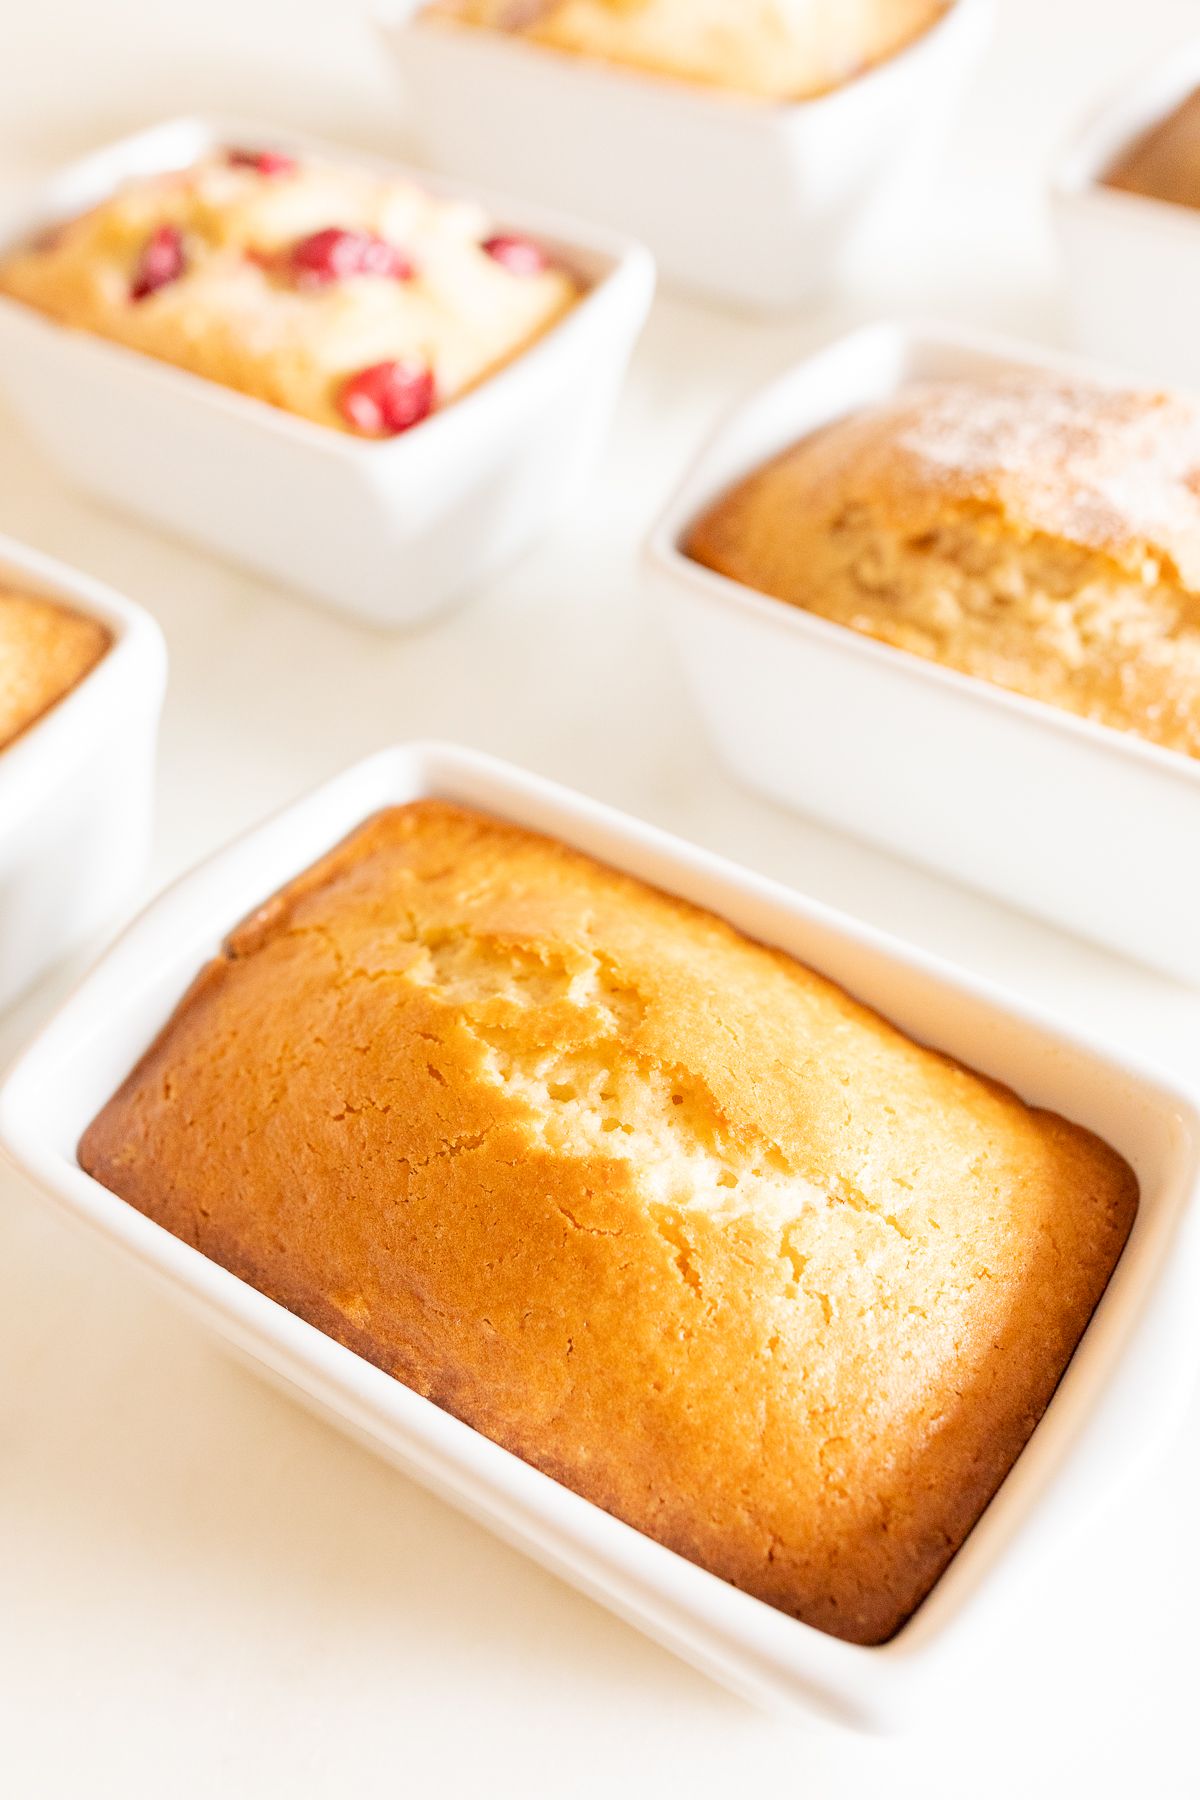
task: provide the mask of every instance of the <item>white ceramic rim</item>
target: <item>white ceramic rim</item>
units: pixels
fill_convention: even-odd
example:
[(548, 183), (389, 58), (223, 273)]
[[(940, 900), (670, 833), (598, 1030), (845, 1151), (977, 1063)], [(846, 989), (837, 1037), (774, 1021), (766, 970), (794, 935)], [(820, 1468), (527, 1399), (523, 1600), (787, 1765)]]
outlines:
[(166, 680), (166, 648), (161, 629), (148, 613), (106, 585), (12, 538), (0, 535), (0, 579), (22, 592), (43, 596), (102, 621), (113, 634), (113, 642), (98, 662), (76, 685), (0, 753), (0, 840), (30, 813), (46, 805), (49, 795), (85, 763), (103, 720), (122, 707), (130, 687), (161, 696)]
[(379, 0), (375, 10), (376, 25), (390, 38), (418, 32), (443, 31), (449, 37), (462, 33), (470, 43), (482, 42), (500, 58), (539, 56), (548, 70), (608, 90), (631, 83), (670, 106), (713, 112), (751, 122), (779, 122), (799, 116), (825, 115), (845, 104), (848, 96), (875, 95), (901, 72), (902, 79), (916, 62), (936, 48), (946, 36), (963, 28), (962, 19), (990, 10), (993, 0), (952, 0), (944, 14), (898, 51), (823, 93), (797, 100), (777, 100), (710, 86), (631, 65), (586, 56), (490, 28), (473, 26), (447, 18), (432, 20), (424, 14), (425, 0)]
[(642, 560), (655, 574), (690, 588), (749, 620), (765, 621), (810, 641), (837, 645), (844, 651), (904, 672), (911, 680), (950, 689), (978, 705), (1020, 716), (1046, 730), (1091, 744), (1093, 748), (1140, 763), (1178, 781), (1200, 788), (1200, 760), (912, 654), (776, 599), (690, 559), (681, 547), (684, 535), (706, 507), (735, 482), (760, 467), (770, 451), (745, 452), (735, 473), (714, 484), (708, 476), (709, 465), (729, 436), (740, 435), (746, 423), (777, 391), (797, 381), (806, 366), (825, 354), (859, 341), (893, 340), (901, 352), (947, 349), (1000, 363), (1043, 369), (1114, 387), (1137, 385), (1130, 378), (1097, 363), (1014, 338), (931, 321), (906, 322), (883, 320), (834, 333), (735, 405), (708, 437), (646, 537)]
[[(957, 1667), (964, 1646), (985, 1637), (1002, 1575), (1094, 1495), (1097, 1456), (1103, 1457), (1101, 1488), (1112, 1489), (1152, 1447), (1191, 1383), (1200, 1320), (1191, 1299), (1200, 1251), (1194, 1201), (1200, 1158), (1200, 1111), (1191, 1095), (1136, 1061), (1070, 1034), (1045, 1015), (919, 951), (634, 819), (478, 753), (420, 743), (380, 752), (253, 829), (171, 887), (120, 937), (21, 1057), (0, 1090), (0, 1139), (8, 1153), (62, 1208), (110, 1240), (267, 1365), (302, 1364), (307, 1392), (376, 1441), (402, 1440), (405, 1466), (588, 1591), (673, 1646), (744, 1688), (748, 1682), (864, 1725), (891, 1722), (918, 1680), (930, 1691)], [(649, 881), (725, 911), (768, 940), (819, 939), (834, 964), (849, 956), (862, 974), (864, 999), (888, 971), (912, 995), (951, 995), (963, 1035), (1019, 1034), (1022, 1049), (1135, 1097), (1139, 1118), (1151, 1121), (1164, 1171), (1152, 1212), (1142, 1203), (1148, 1242), (1123, 1280), (1121, 1262), (1050, 1407), (1009, 1477), (929, 1597), (895, 1639), (876, 1649), (845, 1644), (754, 1600), (611, 1517), (456, 1420), (165, 1231), (82, 1172), (74, 1158), (80, 1101), (64, 1095), (60, 1073), (71, 1057), (92, 1067), (117, 1032), (125, 1034), (103, 1085), (111, 1093), (131, 1064), (132, 1037), (143, 1044), (245, 907), (243, 888), (259, 899), (381, 805), (419, 792), (453, 798), (562, 837)], [(257, 862), (274, 873), (251, 880), (244, 867)], [(222, 884), (236, 875), (240, 885), (237, 906)]]
[[(457, 429), (455, 421), (477, 422), (484, 408), (504, 407), (515, 385), (552, 372), (553, 359), (591, 331), (619, 288), (654, 280), (654, 262), (648, 249), (633, 240), (554, 210), (495, 195), (477, 183), (456, 180), (417, 166), (279, 127), (218, 115), (190, 114), (173, 116), (109, 142), (64, 165), (0, 214), (0, 255), (44, 229), (79, 213), (78, 191), (97, 164), (119, 164), (141, 152), (152, 155), (156, 142), (193, 141), (193, 157), (220, 144), (280, 149), (297, 156), (350, 165), (408, 180), (437, 196), (481, 204), (494, 222), (550, 245), (569, 265), (574, 257), (587, 285), (581, 300), (525, 350), (411, 430), (381, 441), (341, 432), (97, 334), (75, 332), (116, 369), (136, 366), (142, 378), (159, 382), (261, 430), (270, 431), (356, 463), (377, 475), (382, 467), (418, 458), (431, 433)], [(53, 334), (74, 329), (9, 296), (0, 293), (0, 313), (16, 314), (26, 324)], [(184, 166), (165, 153), (161, 169)], [(119, 173), (107, 191), (114, 191), (122, 178)]]

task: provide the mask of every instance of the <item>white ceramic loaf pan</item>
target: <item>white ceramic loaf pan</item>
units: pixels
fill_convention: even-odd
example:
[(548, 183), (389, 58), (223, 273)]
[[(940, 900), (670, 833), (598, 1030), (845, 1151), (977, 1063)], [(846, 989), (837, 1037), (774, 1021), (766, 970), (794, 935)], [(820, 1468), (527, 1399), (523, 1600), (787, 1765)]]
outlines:
[[(0, 1138), (10, 1154), (62, 1209), (117, 1247), (236, 1349), (432, 1489), (719, 1680), (763, 1702), (824, 1711), (861, 1726), (897, 1723), (923, 1702), (945, 1705), (948, 1684), (986, 1660), (991, 1622), (1020, 1601), (1027, 1628), (1053, 1629), (1053, 1576), (1034, 1587), (1025, 1578), (1052, 1545), (1142, 1460), (1184, 1403), (1197, 1359), (1200, 1239), (1194, 1199), (1200, 1165), (1200, 1115), (1190, 1099), (1140, 1067), (1112, 1057), (981, 985), (830, 910), (602, 806), (477, 754), (421, 744), (387, 751), (361, 764), (244, 837), (170, 889), (121, 938), (19, 1061), (0, 1094)], [(1133, 1162), (1141, 1184), (1141, 1208), (1122, 1260), (1051, 1405), (1016, 1467), (932, 1595), (892, 1643), (872, 1650), (841, 1643), (741, 1593), (579, 1498), (291, 1314), (150, 1221), (82, 1172), (74, 1155), (81, 1132), (167, 1019), (194, 975), (236, 921), (380, 806), (431, 795), (470, 804), (558, 837), (613, 865), (709, 908), (821, 969), (909, 1031), (1102, 1134)]]
[(0, 753), (0, 1007), (11, 1003), (45, 971), (113, 921), (136, 894), (144, 875), (149, 851), (157, 733), (166, 677), (166, 652), (160, 630), (148, 614), (109, 589), (14, 541), (0, 538), (0, 585), (53, 599), (105, 622), (113, 636), (112, 646), (80, 683)]
[(1122, 151), (1174, 111), (1200, 83), (1200, 39), (1196, 37), (1128, 83), (1080, 129), (1053, 172), (1052, 200), (1077, 340), (1087, 353), (1112, 359), (1164, 381), (1200, 386), (1200, 211), (1107, 188), (1101, 181)]
[(1104, 371), (1015, 342), (938, 328), (881, 324), (835, 340), (755, 394), (721, 426), (651, 532), (644, 559), (650, 583), (661, 599), (689, 685), (718, 753), (734, 774), (771, 798), (1177, 977), (1200, 983), (1200, 762), (898, 650), (745, 587), (692, 561), (679, 548), (689, 526), (720, 493), (797, 439), (915, 379), (953, 377), (1023, 363), (1112, 381)]
[(421, 18), (421, 0), (382, 0), (379, 19), (402, 76), (409, 120), (431, 160), (459, 176), (490, 181), (558, 207), (571, 208), (645, 241), (670, 279), (727, 301), (767, 309), (793, 307), (829, 283), (842, 259), (892, 212), (931, 161), (990, 33), (992, 0), (957, 0), (945, 17), (906, 50), (826, 96), (780, 105), (579, 57), (497, 32)]
[(645, 250), (606, 234), (348, 150), (242, 122), (180, 118), (121, 141), (64, 170), (0, 228), (0, 249), (102, 200), (125, 178), (185, 165), (219, 144), (262, 145), (407, 175), (434, 192), (480, 200), (502, 227), (535, 237), (590, 284), (586, 297), (536, 344), (470, 393), (394, 440), (369, 442), (321, 426), (97, 337), (64, 327), (20, 303), (0, 295), (0, 390), (44, 449), (79, 486), (319, 600), (381, 626), (417, 623), (502, 566), (545, 529), (578, 488), (598, 452), (653, 291), (653, 265)]

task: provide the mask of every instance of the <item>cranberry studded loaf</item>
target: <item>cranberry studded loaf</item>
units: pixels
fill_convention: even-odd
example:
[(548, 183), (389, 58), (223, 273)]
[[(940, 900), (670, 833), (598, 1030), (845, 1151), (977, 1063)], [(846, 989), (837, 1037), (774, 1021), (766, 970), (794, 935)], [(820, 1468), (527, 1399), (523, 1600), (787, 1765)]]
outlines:
[(81, 1166), (145, 1214), (383, 1369), (595, 1503), (752, 1594), (839, 1637), (868, 1644), (889, 1638), (928, 1592), (1019, 1454), (1059, 1381), (1126, 1241), (1138, 1202), (1134, 1174), (1102, 1141), (911, 1040), (815, 973), (709, 915), (539, 836), (446, 803), (422, 802), (381, 812), (239, 926), (80, 1144)]
[(769, 100), (804, 100), (838, 87), (909, 45), (944, 14), (952, 0), (434, 0), (425, 17), (501, 30), (553, 48)]
[(371, 437), (392, 437), (468, 390), (529, 346), (564, 314), (581, 295), (578, 282), (530, 240), (500, 231), (476, 205), (433, 197), (409, 181), (274, 152), (230, 149), (187, 168), (131, 181), (89, 213), (58, 227), (0, 262), (0, 291), (71, 325), (90, 331), (323, 425)]
[(6, 747), (52, 708), (92, 670), (111, 646), (111, 634), (103, 623), (46, 598), (9, 591), (0, 591), (0, 750)]
[(1200, 205), (1200, 89), (1190, 95), (1168, 118), (1160, 121), (1128, 147), (1104, 177), (1104, 185), (1136, 195), (1197, 209)]
[(1032, 370), (922, 384), (820, 430), (746, 478), (696, 522), (683, 542), (691, 558), (756, 590), (905, 651), (1187, 755), (1200, 756), (1200, 410), (1180, 398), (1093, 386)]

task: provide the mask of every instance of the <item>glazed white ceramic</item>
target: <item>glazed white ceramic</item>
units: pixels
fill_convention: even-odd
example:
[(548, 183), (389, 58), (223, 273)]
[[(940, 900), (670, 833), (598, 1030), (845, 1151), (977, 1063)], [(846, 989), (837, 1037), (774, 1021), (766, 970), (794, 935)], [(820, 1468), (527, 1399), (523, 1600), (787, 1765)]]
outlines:
[(1200, 82), (1200, 37), (1196, 37), (1128, 83), (1078, 132), (1053, 173), (1052, 200), (1077, 340), (1088, 353), (1113, 360), (1161, 380), (1200, 388), (1200, 333), (1196, 328), (1200, 304), (1200, 211), (1106, 188), (1101, 179), (1119, 156), (1136, 138), (1170, 115)]
[(651, 532), (644, 559), (649, 582), (662, 601), (692, 691), (717, 751), (733, 773), (768, 796), (1168, 973), (1200, 983), (1200, 939), (1194, 898), (1200, 887), (1200, 762), (968, 677), (776, 601), (694, 563), (679, 547), (691, 522), (721, 493), (789, 443), (915, 379), (953, 377), (1024, 363), (1112, 382), (1112, 373), (1017, 342), (929, 326), (882, 324), (855, 331), (818, 350), (751, 397), (721, 426)]
[(38, 192), (0, 230), (0, 249), (99, 201), (126, 178), (186, 165), (219, 144), (261, 145), (408, 174), (437, 193), (481, 199), (500, 225), (536, 238), (590, 285), (585, 299), (529, 350), (470, 393), (396, 439), (368, 442), (318, 425), (90, 334), (67, 329), (24, 305), (0, 295), (0, 388), (33, 436), (77, 485), (334, 607), (381, 626), (414, 625), (499, 569), (544, 530), (574, 495), (599, 449), (653, 291), (653, 265), (645, 250), (610, 235), (351, 151), (252, 124), (179, 118), (121, 141), (72, 165)]
[[(231, 845), (166, 892), (117, 942), (21, 1058), (0, 1092), (0, 1142), (60, 1208), (119, 1249), (248, 1359), (432, 1489), (719, 1680), (767, 1704), (823, 1711), (860, 1726), (894, 1725), (922, 1706), (945, 1707), (953, 1682), (986, 1669), (990, 1619), (1019, 1602), (1032, 1629), (1047, 1589), (1030, 1579), (1054, 1544), (1137, 1467), (1174, 1420), (1195, 1372), (1200, 1315), (1194, 1301), (1200, 1246), (1194, 1201), (1200, 1158), (1200, 1117), (1192, 1100), (1149, 1071), (1092, 1045), (984, 985), (841, 915), (635, 820), (479, 754), (431, 744), (390, 749), (358, 765)], [(1057, 1394), (1016, 1467), (932, 1595), (891, 1644), (872, 1650), (841, 1643), (735, 1590), (576, 1496), (314, 1329), (136, 1212), (80, 1170), (74, 1153), (81, 1132), (165, 1022), (196, 972), (239, 919), (377, 808), (423, 796), (450, 798), (556, 836), (609, 863), (708, 908), (818, 967), (917, 1036), (1101, 1133), (1131, 1160), (1141, 1183), (1141, 1207), (1125, 1253)]]
[(829, 283), (844, 257), (854, 251), (915, 187), (936, 151), (991, 30), (992, 0), (957, 0), (944, 19), (897, 56), (827, 95), (794, 104), (769, 103), (596, 62), (498, 33), (422, 18), (420, 0), (382, 0), (379, 22), (402, 75), (408, 119), (434, 164), (465, 178), (484, 179), (628, 232), (650, 246), (666, 277), (733, 303), (771, 309), (793, 307)]
[(69, 693), (0, 754), (0, 1007), (10, 1004), (50, 967), (111, 923), (136, 894), (145, 872), (149, 848), (157, 732), (166, 678), (166, 651), (158, 626), (143, 610), (101, 584), (7, 538), (0, 538), (0, 585), (51, 598), (102, 620), (113, 633), (113, 645), (92, 671)]

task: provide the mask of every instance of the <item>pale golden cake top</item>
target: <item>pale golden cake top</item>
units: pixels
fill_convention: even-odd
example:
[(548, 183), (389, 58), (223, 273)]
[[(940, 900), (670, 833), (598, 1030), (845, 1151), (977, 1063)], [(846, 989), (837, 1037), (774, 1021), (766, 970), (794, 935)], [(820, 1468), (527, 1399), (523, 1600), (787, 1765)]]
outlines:
[(551, 841), (452, 805), (429, 801), (380, 813), (238, 929), (80, 1146), (81, 1164), (150, 1216), (543, 1470), (722, 1576), (839, 1636), (871, 1642), (891, 1634), (928, 1590), (1020, 1450), (1059, 1378), (1124, 1242), (1138, 1199), (1131, 1170), (1099, 1140), (911, 1040), (817, 974), (702, 912)]
[(1200, 411), (1183, 398), (1094, 385), (1031, 369), (918, 384), (813, 433), (747, 477), (711, 506), (684, 538), (689, 555), (750, 587), (919, 655), (1190, 755), (1200, 753)]
[(347, 165), (232, 148), (183, 169), (128, 182), (102, 204), (0, 262), (0, 290), (52, 315), (328, 426), (371, 436), (391, 436), (467, 390), (530, 344), (569, 308), (581, 294), (578, 282), (531, 241), (500, 230), (477, 204), (441, 199), (410, 181)]
[(0, 749), (4, 748), (74, 688), (110, 648), (112, 634), (101, 622), (48, 599), (0, 588)]
[(1038, 533), (1102, 553), (1136, 575), (1152, 560), (1190, 584), (1200, 583), (1200, 408), (1180, 397), (1065, 379), (1051, 372), (1015, 369), (1009, 373), (912, 385), (891, 400), (848, 417), (792, 452), (796, 497), (817, 508), (842, 508), (861, 503), (877, 508), (906, 530), (923, 530), (951, 506), (992, 513), (1003, 527), (1023, 537)]
[(799, 100), (836, 88), (909, 44), (942, 16), (951, 0), (433, 0), (424, 16), (497, 29), (552, 47), (677, 78), (772, 100)]

